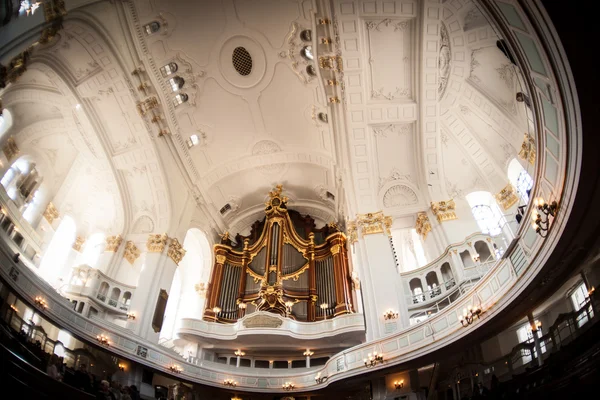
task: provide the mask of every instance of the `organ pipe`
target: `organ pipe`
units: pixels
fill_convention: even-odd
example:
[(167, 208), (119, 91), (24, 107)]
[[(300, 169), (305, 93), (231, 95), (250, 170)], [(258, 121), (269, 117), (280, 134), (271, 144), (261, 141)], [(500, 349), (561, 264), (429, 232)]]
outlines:
[[(286, 197), (282, 195), (282, 187), (278, 187), (269, 193), (271, 199), (266, 204), (264, 221), (256, 221), (249, 236), (236, 235), (234, 243), (225, 232), (220, 243), (214, 246), (215, 262), (208, 291), (204, 320), (231, 323), (240, 318), (247, 318), (254, 312), (269, 312), (304, 321), (315, 321), (353, 312), (354, 308), (351, 295), (349, 268), (345, 253), (347, 249), (346, 236), (332, 224), (317, 229), (309, 216), (300, 216), (298, 212), (288, 210)], [(319, 308), (324, 302), (328, 305), (326, 311)], [(221, 313), (214, 313), (215, 307), (221, 308)]]

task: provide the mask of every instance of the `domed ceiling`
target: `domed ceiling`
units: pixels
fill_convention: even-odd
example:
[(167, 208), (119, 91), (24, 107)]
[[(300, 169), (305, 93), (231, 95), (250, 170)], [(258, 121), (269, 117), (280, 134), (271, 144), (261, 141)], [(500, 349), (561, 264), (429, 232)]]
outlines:
[[(176, 174), (199, 207), (193, 219), (207, 221), (204, 229), (244, 231), (261, 215), (266, 194), (275, 184), (283, 184), (290, 198), (290, 207), (311, 215), (321, 224), (334, 220), (340, 222), (357, 214), (382, 209), (391, 216), (409, 215), (427, 208), (430, 202), (453, 198), (461, 202), (470, 191), (485, 190), (496, 193), (507, 184), (507, 165), (518, 153), (524, 133), (530, 130), (530, 112), (515, 96), (522, 81), (508, 57), (499, 49), (495, 32), (471, 0), (444, 2), (436, 9), (441, 15), (421, 15), (420, 1), (370, 2), (255, 1), (247, 0), (199, 2), (139, 1), (123, 5), (130, 15), (129, 32), (123, 32), (112, 7), (103, 3), (92, 7), (95, 15), (105, 15), (106, 32), (89, 28), (89, 14), (75, 12), (53, 44), (36, 52), (35, 62), (15, 87), (41, 96), (11, 100), (11, 89), (2, 95), (15, 120), (12, 131), (23, 135), (43, 126), (44, 135), (17, 138), (22, 147), (31, 140), (32, 149), (52, 167), (54, 180), (63, 181), (70, 168), (87, 153), (86, 180), (110, 183), (86, 187), (86, 192), (111, 194), (80, 201), (100, 212), (88, 224), (112, 231), (124, 229), (139, 233), (167, 230), (182, 196), (172, 179)], [(169, 137), (158, 137), (136, 109), (148, 86), (156, 88), (156, 95), (165, 106)], [(124, 36), (131, 34), (144, 57), (147, 81), (139, 84), (125, 65), (141, 65), (140, 60), (127, 60)], [(179, 67), (175, 74), (162, 74), (159, 68), (174, 62)], [(174, 96), (185, 92), (189, 101), (174, 107)], [(158, 21), (160, 31), (147, 35), (145, 25)], [(169, 78), (183, 77), (181, 88), (174, 92)], [(197, 145), (187, 145), (191, 135), (197, 135)], [(175, 164), (164, 160), (170, 154), (178, 159)], [(437, 20), (426, 29), (423, 19)], [(72, 195), (65, 189), (61, 195), (66, 199)], [(102, 223), (108, 214), (114, 223)], [(65, 203), (65, 211), (74, 207)]]

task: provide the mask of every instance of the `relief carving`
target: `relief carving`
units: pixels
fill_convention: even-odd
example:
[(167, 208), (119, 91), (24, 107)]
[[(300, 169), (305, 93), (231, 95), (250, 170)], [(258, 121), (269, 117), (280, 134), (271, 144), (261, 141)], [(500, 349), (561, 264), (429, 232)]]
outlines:
[(168, 235), (165, 233), (161, 234), (153, 234), (149, 235), (147, 243), (147, 248), (149, 252), (155, 252), (159, 253), (163, 251), (167, 243)]
[(267, 315), (259, 314), (260, 315), (253, 316), (248, 318), (243, 321), (243, 326), (246, 328), (279, 328), (282, 324), (283, 321), (275, 317), (272, 317)]

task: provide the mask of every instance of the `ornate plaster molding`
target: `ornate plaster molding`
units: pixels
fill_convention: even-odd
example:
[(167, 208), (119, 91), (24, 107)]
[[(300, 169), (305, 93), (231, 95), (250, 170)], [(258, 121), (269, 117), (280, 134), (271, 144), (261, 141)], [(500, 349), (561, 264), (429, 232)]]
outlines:
[(57, 209), (55, 207), (52, 202), (49, 202), (43, 214), (44, 218), (48, 221), (49, 224), (52, 224), (54, 220), (58, 218), (59, 217), (59, 213)]
[(426, 213), (427, 212), (420, 212), (416, 214), (418, 215), (417, 216), (415, 228), (417, 233), (425, 240), (428, 234), (431, 230), (431, 225), (428, 217)]
[(135, 261), (140, 255), (141, 253), (133, 241), (127, 241), (126, 244), (125, 251), (123, 256), (129, 263), (133, 265)]
[(75, 251), (80, 252), (81, 252), (81, 249), (86, 240), (86, 239), (80, 236), (77, 236), (74, 243), (73, 243), (72, 247)]
[(163, 251), (167, 244), (168, 237), (166, 233), (161, 234), (150, 234), (147, 241), (147, 250), (150, 252), (154, 252), (159, 253)]
[(115, 236), (108, 236), (106, 239), (106, 246), (105, 251), (110, 252), (116, 252), (123, 240), (120, 234)]
[[(350, 221), (348, 224), (349, 228), (353, 223), (360, 233), (362, 237), (372, 234), (386, 233), (388, 236), (392, 234), (390, 230), (392, 223), (392, 217), (383, 215), (383, 211), (379, 211), (374, 213), (361, 214), (357, 214), (356, 221)], [(351, 236), (355, 236), (350, 241), (356, 241), (357, 237), (353, 231)]]
[(523, 142), (520, 150), (518, 154), (521, 159), (526, 160), (532, 165), (534, 165), (536, 157), (535, 140), (531, 135), (525, 133)]
[(173, 238), (170, 242), (168, 251), (168, 255), (175, 263), (175, 264), (179, 265), (179, 264), (186, 253), (186, 251), (180, 243), (177, 238)]
[(509, 182), (500, 192), (495, 195), (496, 202), (501, 205), (504, 210), (508, 210), (512, 206), (518, 201), (518, 197), (515, 190), (514, 186)]
[(431, 202), (431, 208), (438, 221), (439, 222), (448, 221), (457, 219), (455, 212), (455, 203), (453, 199), (447, 201)]

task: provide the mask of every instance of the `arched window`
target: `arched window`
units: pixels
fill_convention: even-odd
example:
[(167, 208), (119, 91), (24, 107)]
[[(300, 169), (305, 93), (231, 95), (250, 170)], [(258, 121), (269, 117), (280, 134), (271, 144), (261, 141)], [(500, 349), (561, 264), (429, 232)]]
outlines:
[(104, 233), (95, 233), (89, 237), (86, 241), (84, 250), (81, 256), (81, 264), (84, 264), (94, 268), (96, 264), (100, 255), (104, 251), (105, 245), (105, 237)]
[(53, 285), (57, 284), (59, 279), (64, 272), (70, 272), (64, 267), (76, 236), (76, 226), (74, 220), (68, 216), (63, 216), (61, 222), (51, 240), (49, 245), (42, 258), (39, 269), (42, 276), (47, 282)]
[(516, 189), (519, 195), (525, 203), (529, 202), (530, 195), (530, 191), (533, 186), (533, 180), (529, 174), (516, 158), (510, 162), (508, 169), (508, 177), (510, 182)]
[(307, 45), (302, 48), (300, 52), (303, 57), (308, 60), (311, 61), (315, 58), (314, 57), (312, 50), (312, 46), (311, 45)]
[(471, 207), (472, 213), (482, 233), (494, 236), (500, 234), (502, 231), (502, 227), (506, 222), (493, 196), (488, 192), (472, 192), (466, 196), (468, 202)]
[(176, 76), (174, 77), (169, 79), (169, 83), (173, 92), (176, 92), (182, 88), (183, 88), (185, 82), (184, 79), (178, 76)]
[(421, 236), (417, 234), (415, 228), (408, 228), (404, 229), (396, 229), (392, 230), (392, 240), (393, 246), (396, 256), (396, 261), (400, 272), (407, 272), (418, 268), (428, 263), (427, 262)]
[(11, 114), (8, 109), (4, 109), (0, 115), (0, 140), (4, 135), (8, 130), (9, 130), (13, 123)]

